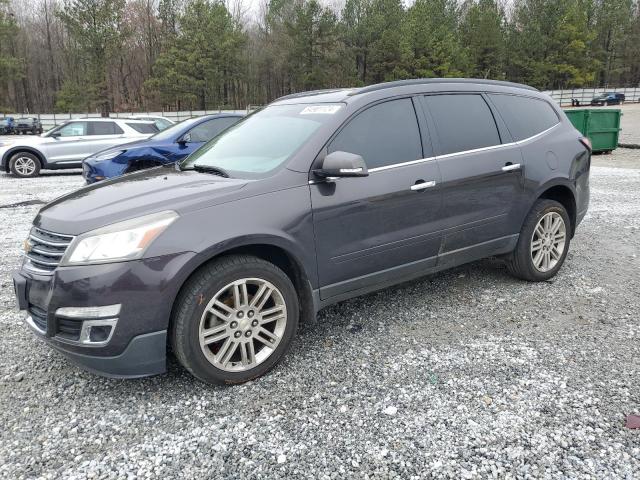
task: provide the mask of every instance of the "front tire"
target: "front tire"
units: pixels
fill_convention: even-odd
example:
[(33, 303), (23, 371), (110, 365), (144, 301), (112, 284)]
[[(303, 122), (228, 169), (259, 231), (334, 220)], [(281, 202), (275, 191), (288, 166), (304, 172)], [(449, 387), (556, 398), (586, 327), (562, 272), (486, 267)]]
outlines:
[(11, 157), (9, 164), (10, 171), (14, 175), (21, 178), (31, 178), (36, 177), (40, 174), (41, 165), (40, 161), (34, 154), (26, 152), (19, 152)]
[(547, 280), (555, 276), (564, 263), (569, 249), (571, 236), (571, 224), (569, 216), (564, 206), (557, 201), (544, 199), (539, 199), (534, 205), (526, 218), (520, 234), (516, 248), (507, 261), (507, 267), (512, 275), (527, 281), (542, 281)]
[(292, 282), (284, 272), (274, 265), (256, 257), (243, 255), (224, 257), (205, 266), (189, 279), (178, 297), (172, 316), (170, 337), (173, 350), (179, 362), (196, 377), (205, 382), (216, 384), (236, 384), (246, 382), (264, 374), (278, 363), (290, 346), (297, 329), (299, 313), (298, 297)]

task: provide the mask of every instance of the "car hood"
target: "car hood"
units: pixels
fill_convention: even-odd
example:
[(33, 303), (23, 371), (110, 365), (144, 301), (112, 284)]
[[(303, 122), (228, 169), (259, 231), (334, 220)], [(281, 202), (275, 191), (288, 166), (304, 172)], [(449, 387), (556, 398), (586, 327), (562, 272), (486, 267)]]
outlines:
[(37, 135), (32, 136), (21, 136), (18, 138), (3, 139), (3, 142), (6, 142), (8, 147), (23, 146), (33, 146), (51, 142), (53, 139), (49, 137), (44, 137)]
[(34, 225), (45, 230), (63, 234), (75, 235), (124, 220), (161, 211), (172, 210), (182, 213), (226, 202), (241, 196), (241, 190), (251, 181), (244, 179), (231, 179), (193, 171), (178, 171), (171, 167), (160, 167), (138, 172), (88, 186), (58, 198), (42, 208), (34, 221)]

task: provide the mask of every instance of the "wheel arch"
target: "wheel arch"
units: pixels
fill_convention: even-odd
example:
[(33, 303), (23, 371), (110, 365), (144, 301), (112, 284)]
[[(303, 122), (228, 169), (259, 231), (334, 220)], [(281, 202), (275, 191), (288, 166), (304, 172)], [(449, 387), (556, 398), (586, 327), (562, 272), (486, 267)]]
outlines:
[(248, 255), (257, 257), (273, 264), (282, 270), (292, 282), (299, 297), (301, 321), (315, 319), (315, 312), (312, 288), (309, 276), (300, 258), (289, 249), (279, 243), (262, 240), (260, 241), (248, 241), (229, 244), (222, 249), (218, 248), (211, 252), (196, 256), (186, 267), (172, 301), (170, 323), (175, 311), (180, 294), (190, 279), (209, 264), (221, 258), (233, 255)]
[(46, 168), (47, 163), (44, 154), (38, 150), (32, 147), (22, 146), (17, 146), (10, 149), (3, 155), (2, 160), (2, 166), (5, 172), (9, 174), (9, 162), (12, 156), (17, 153), (24, 152), (30, 153), (36, 156), (40, 162), (42, 168)]
[(569, 216), (571, 224), (571, 238), (574, 235), (577, 221), (577, 206), (575, 190), (570, 183), (558, 182), (543, 186), (536, 197), (536, 200), (543, 199), (553, 200), (558, 202), (564, 206)]

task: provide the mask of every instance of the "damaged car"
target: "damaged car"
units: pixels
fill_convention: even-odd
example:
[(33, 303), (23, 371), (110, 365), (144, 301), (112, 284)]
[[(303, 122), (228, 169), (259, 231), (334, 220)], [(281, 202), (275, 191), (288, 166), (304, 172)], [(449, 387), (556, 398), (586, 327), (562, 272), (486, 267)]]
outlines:
[(244, 115), (232, 113), (222, 113), (192, 118), (174, 125), (162, 131), (147, 139), (137, 141), (107, 149), (90, 156), (83, 161), (83, 176), (88, 184), (129, 173), (162, 165), (174, 163), (183, 159), (241, 119)]

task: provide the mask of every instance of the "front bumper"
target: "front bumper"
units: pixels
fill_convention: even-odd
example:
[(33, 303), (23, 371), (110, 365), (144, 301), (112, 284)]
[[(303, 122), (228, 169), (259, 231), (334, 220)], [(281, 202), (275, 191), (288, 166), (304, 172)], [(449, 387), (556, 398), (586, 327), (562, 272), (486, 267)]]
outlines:
[[(109, 264), (67, 267), (59, 267), (50, 275), (40, 275), (23, 268), (14, 274), (14, 285), (19, 308), (26, 311), (26, 322), (36, 336), (84, 368), (106, 376), (123, 377), (138, 377), (159, 374), (166, 371), (167, 332), (173, 301), (181, 285), (180, 270), (194, 256), (190, 252), (147, 259)], [(94, 345), (80, 344), (80, 333), (87, 322), (92, 322), (91, 318), (70, 320), (56, 313), (60, 308), (105, 306), (120, 304), (117, 321), (107, 342), (99, 342)]]

